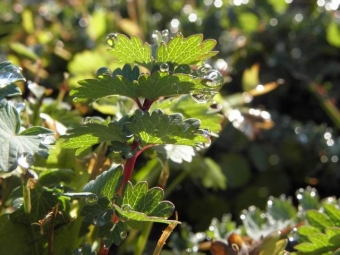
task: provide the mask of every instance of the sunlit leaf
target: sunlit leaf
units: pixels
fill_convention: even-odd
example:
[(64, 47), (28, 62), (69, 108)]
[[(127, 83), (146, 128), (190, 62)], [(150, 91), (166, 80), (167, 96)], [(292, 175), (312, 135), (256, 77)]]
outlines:
[(125, 140), (125, 136), (122, 131), (120, 126), (116, 123), (110, 123), (108, 126), (100, 124), (95, 123), (91, 123), (84, 126), (73, 129), (67, 132), (69, 134), (62, 137), (68, 139), (62, 145), (63, 148), (70, 148), (77, 149), (76, 154), (77, 156), (83, 151), (93, 145), (103, 142), (115, 141), (124, 142)]
[(5, 61), (0, 63), (0, 99), (3, 98), (10, 96), (20, 95), (21, 93), (20, 89), (15, 85), (12, 83), (19, 81), (25, 81), (25, 78), (21, 75), (20, 70), (22, 70), (18, 67), (13, 65), (9, 61)]
[(20, 120), (19, 115), (15, 108), (10, 105), (4, 99), (0, 103), (0, 142), (1, 146), (0, 161), (0, 170), (7, 172), (12, 170), (16, 168), (17, 164), (17, 159), (21, 153), (28, 153), (32, 155), (36, 154), (42, 157), (47, 158), (48, 154), (48, 147), (41, 143), (42, 139), (39, 135), (44, 135), (53, 134), (53, 131), (40, 127), (34, 127), (27, 129), (20, 133)]
[(308, 210), (306, 214), (306, 217), (310, 225), (311, 225), (318, 228), (332, 227), (333, 225), (333, 223), (328, 216), (322, 213), (315, 210)]
[(191, 119), (183, 120), (183, 117), (179, 114), (168, 115), (163, 113), (161, 110), (156, 110), (150, 113), (139, 110), (137, 110), (133, 116), (130, 123), (126, 123), (126, 127), (130, 130), (143, 146), (149, 145), (166, 144), (172, 144), (189, 145), (193, 146), (204, 143), (209, 143), (209, 138), (199, 131), (200, 122), (199, 120)]
[(96, 179), (91, 181), (84, 186), (83, 191), (87, 192), (91, 192), (97, 195), (98, 196), (103, 196), (109, 198), (107, 199), (112, 199), (118, 190), (120, 186), (122, 177), (123, 169), (123, 168), (120, 164), (119, 166), (111, 168), (110, 170), (105, 171), (98, 176), (97, 175)]
[(216, 40), (203, 40), (203, 34), (192, 35), (184, 39), (182, 34), (177, 34), (174, 38), (169, 41), (168, 44), (161, 44), (157, 51), (156, 58), (157, 62), (161, 64), (165, 62), (169, 62), (175, 65), (188, 64), (188, 65), (197, 64), (217, 54), (217, 52), (212, 50), (216, 44)]
[(111, 36), (109, 35), (107, 39), (108, 43), (112, 48), (108, 50), (114, 57), (116, 61), (125, 63), (142, 65), (143, 66), (150, 69), (152, 65), (153, 60), (151, 54), (151, 49), (149, 43), (143, 43), (141, 39), (133, 34), (131, 37), (131, 39), (126, 36), (122, 34), (117, 33), (117, 34)]
[(195, 118), (200, 119), (201, 123), (200, 128), (207, 129), (213, 133), (219, 133), (222, 129), (221, 125), (223, 118), (223, 116), (214, 110), (209, 103), (205, 104), (197, 104), (190, 96), (186, 95), (174, 100), (170, 98), (166, 100), (158, 102), (155, 102), (152, 109), (161, 108), (165, 112), (169, 114), (172, 113), (181, 113), (184, 118)]

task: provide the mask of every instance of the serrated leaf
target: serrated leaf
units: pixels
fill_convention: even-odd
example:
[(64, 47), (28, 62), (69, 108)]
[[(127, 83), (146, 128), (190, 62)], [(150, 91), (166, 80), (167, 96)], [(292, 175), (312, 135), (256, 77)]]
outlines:
[(120, 164), (119, 166), (111, 168), (110, 170), (105, 171), (98, 176), (97, 175), (96, 179), (89, 182), (84, 186), (83, 191), (86, 192), (91, 192), (95, 194), (100, 197), (105, 197), (111, 200), (118, 190), (120, 186), (122, 179), (123, 168)]
[(306, 217), (310, 225), (322, 229), (328, 227), (332, 227), (333, 225), (333, 224), (329, 217), (326, 215), (315, 210), (308, 210), (306, 213)]
[(326, 229), (325, 232), (329, 239), (329, 242), (333, 244), (334, 246), (339, 247), (340, 247), (340, 228), (334, 227), (330, 227)]
[(71, 91), (70, 95), (75, 96), (75, 101), (79, 101), (87, 99), (96, 100), (99, 98), (116, 95), (125, 96), (135, 100), (141, 97), (154, 100), (160, 97), (165, 97), (183, 94), (188, 94), (194, 90), (201, 90), (205, 88), (204, 79), (198, 78), (194, 78), (193, 76), (186, 74), (176, 74), (170, 75), (166, 72), (162, 72), (156, 71), (151, 76), (147, 74), (143, 74), (139, 76), (138, 81), (134, 80), (135, 76), (129, 77), (124, 77), (130, 74), (120, 75), (118, 71), (116, 76), (111, 77), (107, 76), (101, 76), (96, 79), (90, 79), (79, 81), (80, 87), (76, 88)]
[(114, 39), (112, 36), (109, 40), (112, 40), (112, 48), (108, 50), (114, 57), (116, 61), (126, 63), (133, 64), (137, 64), (145, 67), (150, 70), (152, 66), (153, 58), (152, 58), (150, 45), (147, 43), (143, 43), (141, 39), (138, 36), (132, 35), (130, 40), (127, 36), (117, 33)]
[(134, 66), (132, 69), (131, 65), (127, 64), (126, 64), (122, 67), (124, 68), (119, 68), (115, 69), (112, 73), (112, 77), (119, 75), (123, 76), (126, 79), (131, 82), (138, 79), (139, 75), (139, 70), (138, 66)]
[(315, 244), (304, 242), (305, 243), (301, 243), (295, 246), (294, 245), (294, 249), (295, 249), (302, 252), (313, 252), (317, 250), (316, 246), (315, 245)]
[(97, 226), (103, 226), (110, 222), (111, 219), (114, 211), (113, 210), (109, 200), (105, 197), (100, 197), (102, 198), (99, 198), (96, 204), (90, 205), (86, 205), (82, 208), (81, 213), (82, 216), (84, 216), (84, 221), (86, 222), (90, 222)]
[(289, 222), (292, 221), (296, 214), (296, 210), (294, 206), (292, 205), (290, 201), (275, 198), (275, 199), (272, 200), (272, 202), (271, 206), (268, 206), (267, 211), (273, 218), (274, 220), (279, 221), (285, 221)]
[(340, 226), (340, 211), (335, 205), (329, 204), (324, 204), (323, 207), (325, 211), (325, 212), (330, 218), (335, 225), (336, 226)]
[(319, 229), (309, 225), (307, 225), (299, 227), (297, 231), (298, 231), (298, 234), (303, 236), (307, 237), (314, 234), (319, 233), (320, 233), (320, 230)]
[(190, 36), (184, 39), (182, 34), (177, 34), (174, 38), (169, 41), (168, 44), (161, 44), (157, 51), (156, 55), (156, 59), (157, 63), (169, 62), (175, 65), (188, 64), (188, 65), (197, 64), (217, 54), (217, 51), (211, 51), (216, 45), (216, 40), (207, 40), (203, 41), (203, 35), (199, 34)]
[(200, 133), (199, 128), (200, 122), (199, 120), (191, 119), (183, 120), (181, 114), (168, 115), (164, 114), (159, 108), (151, 113), (137, 110), (133, 116), (131, 122), (124, 125), (131, 131), (140, 142), (141, 146), (163, 144), (174, 144), (194, 146), (199, 143), (209, 143), (209, 138)]
[(132, 82), (124, 78), (123, 76), (118, 75), (114, 77), (105, 76), (101, 76), (96, 79), (88, 79), (82, 80), (78, 82), (80, 86), (70, 91), (70, 95), (75, 96), (74, 101), (80, 101), (88, 99), (96, 100), (97, 99), (103, 97), (115, 95), (119, 95), (128, 97), (134, 99), (138, 98), (138, 95), (136, 91), (137, 86), (134, 84), (137, 82)]
[(166, 220), (172, 213), (174, 209), (174, 205), (168, 201), (162, 201), (164, 194), (163, 189), (156, 187), (148, 189), (148, 184), (145, 182), (140, 182), (133, 186), (129, 181), (124, 188), (122, 204), (120, 207), (116, 203), (114, 206), (117, 211), (121, 217), (132, 220), (139, 221), (145, 221), (165, 223), (176, 222), (178, 221)]
[(180, 224), (180, 222), (178, 221), (172, 220), (168, 220), (164, 218), (161, 217), (149, 216), (147, 214), (131, 210), (124, 210), (118, 206), (117, 205), (113, 205), (114, 207), (121, 217), (125, 217), (127, 219), (137, 221), (152, 222), (165, 223), (167, 224), (172, 223), (176, 223)]
[(68, 135), (61, 136), (68, 140), (62, 143), (62, 148), (71, 148), (76, 149), (76, 155), (78, 155), (83, 151), (93, 145), (98, 144), (102, 142), (108, 142), (112, 141), (125, 142), (125, 136), (121, 129), (120, 125), (117, 123), (109, 123), (108, 126), (100, 124), (95, 123), (91, 123), (84, 126), (79, 127), (68, 131)]
[(6, 100), (2, 100), (0, 103), (0, 142), (1, 146), (0, 157), (0, 170), (6, 172), (11, 171), (16, 168), (17, 164), (17, 160), (18, 156), (22, 153), (29, 153), (33, 155), (36, 154), (42, 157), (47, 158), (49, 152), (47, 147), (41, 143), (41, 137), (38, 136), (41, 134), (53, 134), (53, 131), (40, 127), (34, 127), (27, 129), (19, 134), (20, 126), (20, 120), (19, 115), (15, 108), (8, 104)]
[(171, 75), (167, 72), (163, 72), (157, 71), (150, 76), (146, 74), (141, 75), (138, 80), (138, 91), (137, 89), (138, 96), (153, 100), (163, 96), (166, 97), (183, 94), (188, 94), (194, 90), (201, 90), (207, 87), (204, 84), (204, 80), (200, 78), (194, 78), (193, 76), (186, 74), (175, 74)]
[(314, 234), (308, 237), (311, 242), (319, 249), (321, 249), (326, 248), (331, 246), (331, 244), (328, 239), (327, 235), (326, 235), (322, 233), (316, 233), (318, 234)]
[(223, 118), (223, 116), (215, 111), (212, 110), (209, 104), (198, 104), (188, 95), (184, 95), (177, 100), (169, 99), (159, 102), (158, 101), (153, 104), (153, 109), (157, 108), (161, 108), (165, 112), (169, 114), (172, 113), (180, 113), (186, 118), (195, 118), (200, 119), (201, 123), (200, 128), (205, 129), (209, 129), (213, 133), (218, 133), (222, 130), (221, 125)]
[(126, 230), (125, 223), (124, 223), (120, 221), (116, 223), (115, 224), (109, 223), (104, 226), (100, 227), (99, 230), (98, 236), (102, 238), (103, 238), (105, 246), (110, 247), (113, 243), (120, 246), (121, 242), (125, 239), (126, 234)]
[(25, 78), (21, 75), (20, 70), (20, 68), (11, 64), (11, 62), (7, 61), (5, 61), (0, 63), (0, 99), (8, 96), (21, 95), (21, 91), (12, 83), (19, 81), (25, 81)]

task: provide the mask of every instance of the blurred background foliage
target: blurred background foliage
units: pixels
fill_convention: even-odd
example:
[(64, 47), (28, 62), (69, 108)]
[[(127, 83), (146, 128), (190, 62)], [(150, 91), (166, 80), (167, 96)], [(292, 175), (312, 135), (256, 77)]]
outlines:
[[(216, 49), (220, 52), (210, 64), (224, 74), (226, 83), (213, 106), (217, 109), (221, 106), (225, 117), (224, 128), (209, 149), (199, 152), (201, 156), (193, 159), (193, 163), (175, 160), (169, 160), (171, 190), (165, 195), (175, 204), (181, 220), (189, 223), (195, 231), (205, 230), (213, 217), (220, 217), (226, 213), (232, 213), (236, 220), (242, 209), (255, 205), (263, 208), (269, 196), (292, 195), (298, 188), (310, 185), (317, 188), (321, 197), (340, 195), (340, 140), (339, 136), (340, 120), (339, 106), (340, 86), (340, 2), (336, 0), (193, 0), (162, 1), (131, 0), (127, 1), (111, 0), (104, 1), (82, 0), (64, 1), (32, 0), (18, 1), (2, 0), (0, 4), (0, 61), (9, 60), (23, 68), (23, 74), (27, 79), (44, 87), (45, 99), (35, 104), (30, 101), (31, 107), (39, 107), (39, 112), (47, 114), (68, 128), (79, 124), (83, 116), (112, 114), (119, 111), (107, 105), (113, 101), (98, 102), (89, 107), (81, 104), (74, 104), (68, 93), (78, 80), (94, 77), (99, 66), (119, 67), (106, 52), (105, 36), (112, 31), (130, 35), (135, 34), (148, 41), (153, 30), (169, 29), (171, 36), (181, 31), (185, 37), (197, 33), (203, 33), (205, 38), (212, 38), (218, 41)], [(156, 159), (147, 163), (148, 153), (137, 164), (136, 179), (143, 178), (159, 167)], [(22, 83), (25, 99), (33, 92), (28, 89), (28, 83)], [(42, 119), (37, 116), (31, 120), (31, 124), (42, 125)], [(57, 162), (51, 158), (50, 164), (57, 167)], [(70, 163), (62, 162), (69, 167), (75, 167)]]

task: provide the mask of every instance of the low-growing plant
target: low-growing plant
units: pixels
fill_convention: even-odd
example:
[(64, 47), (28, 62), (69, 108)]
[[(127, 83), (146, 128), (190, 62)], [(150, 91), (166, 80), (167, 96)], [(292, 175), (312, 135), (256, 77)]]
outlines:
[[(219, 133), (222, 116), (207, 103), (211, 101), (223, 84), (223, 76), (204, 62), (218, 52), (212, 51), (216, 44), (215, 40), (204, 40), (200, 34), (185, 38), (180, 33), (170, 38), (168, 30), (160, 32), (156, 31), (152, 34), (154, 44), (143, 43), (136, 35), (129, 38), (122, 34), (110, 33), (106, 39), (115, 60), (125, 64), (121, 67), (112, 71), (107, 67), (98, 68), (97, 78), (80, 81), (80, 86), (70, 91), (77, 101), (94, 102), (103, 97), (120, 96), (115, 109), (121, 108), (114, 115), (105, 119), (86, 116), (82, 125), (69, 130), (62, 137), (61, 148), (75, 150), (76, 155), (92, 155), (92, 151), (97, 152), (87, 178), (91, 180), (84, 185), (78, 185), (83, 190), (73, 190), (67, 184), (75, 180), (75, 171), (64, 169), (44, 169), (33, 165), (35, 155), (47, 157), (49, 145), (55, 142), (51, 135), (54, 131), (41, 127), (29, 127), (29, 121), (25, 127), (21, 124), (18, 110), (5, 99), (10, 97), (20, 95), (20, 90), (13, 83), (23, 79), (18, 68), (5, 61), (1, 65), (2, 78), (1, 89), (2, 95), (1, 122), (1, 142), (4, 146), (1, 152), (1, 172), (8, 176), (18, 172), (23, 184), (11, 193), (11, 206), (2, 205), (2, 209), (7, 211), (2, 216), (0, 232), (1, 240), (8, 239), (7, 235), (19, 240), (15, 248), (9, 243), (1, 245), (1, 254), (86, 254), (96, 251), (100, 254), (107, 254), (112, 244), (120, 245), (131, 229), (140, 231), (134, 254), (142, 254), (153, 222), (167, 223), (171, 226), (165, 233), (169, 233), (180, 221), (167, 219), (173, 214), (174, 206), (171, 202), (163, 200), (163, 192), (169, 173), (165, 166), (161, 172), (157, 187), (149, 188), (147, 182), (138, 182), (133, 185), (130, 181), (138, 155), (147, 150), (152, 154), (151, 148), (162, 145), (164, 155), (178, 148), (184, 153), (190, 152), (190, 145), (200, 149), (207, 148), (211, 142), (211, 134)], [(157, 255), (168, 236), (164, 235), (161, 239), (155, 251)], [(59, 130), (51, 125), (59, 135)], [(56, 149), (61, 149), (59, 142)], [(86, 241), (85, 234), (90, 236)]]

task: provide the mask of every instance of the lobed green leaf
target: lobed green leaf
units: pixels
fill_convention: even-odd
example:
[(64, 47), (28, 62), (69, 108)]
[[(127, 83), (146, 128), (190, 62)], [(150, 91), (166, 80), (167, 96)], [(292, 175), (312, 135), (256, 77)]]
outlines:
[(311, 225), (317, 228), (323, 229), (327, 227), (332, 227), (333, 225), (333, 223), (327, 215), (319, 212), (315, 210), (308, 210), (306, 213), (306, 217), (310, 225)]
[(162, 110), (156, 108), (152, 113), (136, 110), (135, 114), (131, 118), (131, 122), (125, 124), (126, 126), (140, 142), (141, 146), (165, 144), (170, 144), (189, 145), (193, 146), (210, 142), (209, 138), (202, 134), (199, 129), (200, 121), (195, 119), (191, 119), (183, 120), (183, 116), (180, 114), (176, 114), (170, 115), (164, 114)]
[(120, 186), (122, 180), (123, 168), (120, 164), (119, 166), (111, 168), (110, 170), (105, 171), (98, 176), (97, 176), (95, 180), (92, 180), (85, 185), (83, 189), (84, 192), (91, 192), (95, 194), (100, 197), (105, 197), (109, 199), (112, 199), (117, 192)]
[(6, 97), (20, 95), (21, 93), (20, 89), (14, 84), (12, 84), (18, 81), (25, 81), (25, 78), (20, 74), (21, 69), (19, 67), (12, 65), (10, 61), (5, 61), (0, 63), (0, 99)]
[(124, 142), (125, 140), (125, 136), (122, 130), (121, 131), (121, 126), (117, 123), (109, 123), (107, 126), (105, 125), (94, 123), (92, 123), (70, 130), (68, 135), (62, 136), (68, 140), (62, 143), (62, 148), (71, 148), (76, 149), (76, 155), (78, 155), (83, 151), (88, 148), (96, 144), (103, 142), (109, 142), (113, 141)]
[(18, 156), (22, 153), (29, 153), (33, 155), (36, 154), (42, 157), (47, 158), (48, 154), (49, 154), (48, 147), (41, 143), (41, 139), (43, 138), (38, 135), (54, 134), (52, 131), (45, 128), (39, 127), (34, 127), (27, 129), (23, 132), (19, 133), (21, 127), (19, 115), (15, 108), (8, 104), (7, 100), (0, 100), (0, 142), (1, 146), (0, 157), (0, 171), (8, 172), (14, 170), (17, 166), (17, 160)]
[(82, 80), (78, 82), (80, 86), (70, 91), (70, 95), (75, 97), (73, 101), (80, 101), (88, 99), (96, 100), (100, 98), (115, 95), (119, 95), (128, 97), (134, 99), (138, 98), (138, 94), (136, 91), (137, 87), (136, 82), (133, 82), (126, 79), (122, 76), (118, 75), (114, 77), (106, 76), (101, 76), (96, 79), (90, 79)]
[(131, 39), (126, 36), (122, 34), (116, 34), (116, 36), (110, 38), (112, 45), (109, 51), (114, 57), (116, 61), (131, 64), (137, 64), (145, 67), (151, 70), (153, 62), (153, 58), (152, 58), (150, 45), (147, 43), (143, 43), (141, 39), (137, 36), (133, 35), (132, 34)]
[(156, 56), (157, 63), (169, 62), (175, 65), (187, 64), (191, 65), (200, 63), (216, 55), (218, 53), (215, 51), (210, 51), (216, 46), (216, 40), (207, 40), (203, 41), (203, 35), (199, 34), (190, 36), (187, 38), (183, 38), (183, 35), (179, 33), (172, 39), (166, 44), (161, 44), (157, 51)]

